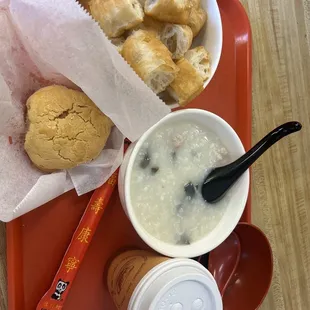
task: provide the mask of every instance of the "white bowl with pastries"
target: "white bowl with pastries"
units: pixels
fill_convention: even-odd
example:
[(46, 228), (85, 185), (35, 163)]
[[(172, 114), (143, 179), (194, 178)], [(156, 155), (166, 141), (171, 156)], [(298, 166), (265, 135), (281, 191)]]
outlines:
[(210, 82), (215, 73), (220, 59), (222, 47), (222, 26), (220, 13), (216, 0), (90, 0), (88, 4), (88, 10), (127, 62), (140, 77), (159, 97), (173, 108), (186, 105), (203, 91)]

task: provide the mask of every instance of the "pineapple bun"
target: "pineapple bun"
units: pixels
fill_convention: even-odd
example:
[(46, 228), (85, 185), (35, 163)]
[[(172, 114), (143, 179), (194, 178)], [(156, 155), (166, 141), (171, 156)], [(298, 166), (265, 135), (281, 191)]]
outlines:
[(44, 171), (50, 172), (63, 169), (69, 169), (92, 160), (98, 156), (104, 147), (109, 136), (113, 125), (110, 119), (102, 113), (99, 109), (83, 92), (69, 89), (63, 86), (57, 85), (41, 88), (28, 98), (27, 104), (28, 130), (26, 134), (24, 147), (29, 157), (35, 166)]

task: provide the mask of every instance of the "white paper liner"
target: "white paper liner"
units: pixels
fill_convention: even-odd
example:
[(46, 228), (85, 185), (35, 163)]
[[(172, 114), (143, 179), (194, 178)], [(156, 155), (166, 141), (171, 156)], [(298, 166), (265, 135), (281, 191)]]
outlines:
[[(1, 186), (0, 197), (0, 220), (9, 221), (31, 210), (73, 188), (81, 195), (102, 185), (121, 163), (123, 156), (123, 140), (125, 136), (133, 141), (140, 137), (142, 133), (171, 111), (141, 80), (118, 53), (115, 47), (111, 44), (98, 25), (74, 0), (0, 0), (0, 105), (1, 109), (0, 120), (0, 175)], [(59, 83), (71, 88), (82, 89), (110, 119), (116, 124), (105, 148), (96, 160), (72, 169), (49, 174), (45, 174), (34, 168), (24, 151), (23, 146), (25, 131), (25, 102), (32, 93), (42, 87)], [(12, 144), (8, 141), (11, 136)]]

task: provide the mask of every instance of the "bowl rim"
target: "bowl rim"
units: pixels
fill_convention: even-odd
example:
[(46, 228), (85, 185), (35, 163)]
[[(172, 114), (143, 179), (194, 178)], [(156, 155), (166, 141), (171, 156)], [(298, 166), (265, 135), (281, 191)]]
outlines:
[[(218, 238), (210, 244), (207, 244), (203, 247), (199, 244), (208, 238), (209, 234), (197, 241), (189, 245), (175, 245), (164, 242), (150, 235), (142, 226), (137, 218), (131, 201), (130, 184), (132, 168), (138, 153), (145, 140), (159, 127), (164, 123), (168, 122), (172, 119), (178, 118), (180, 115), (189, 114), (198, 114), (213, 118), (217, 122), (228, 132), (234, 136), (236, 140), (236, 148), (243, 153), (245, 153), (244, 147), (240, 139), (234, 130), (224, 119), (213, 113), (205, 110), (197, 109), (185, 109), (170, 113), (146, 131), (135, 144), (128, 160), (124, 182), (124, 199), (126, 212), (134, 228), (137, 233), (147, 245), (157, 252), (169, 257), (188, 258), (197, 257), (211, 251), (224, 241), (227, 238), (237, 225), (244, 211), (248, 197), (250, 181), (249, 169), (243, 174), (244, 184), (242, 187), (242, 196), (240, 200), (239, 208), (234, 219), (233, 224), (227, 226), (225, 233), (222, 233), (222, 238)], [(217, 225), (213, 230), (217, 229)]]
[[(204, 0), (207, 2), (213, 3), (217, 14), (216, 15), (218, 22), (217, 24), (218, 30), (221, 35), (219, 37), (218, 35), (218, 40), (219, 52), (215, 55), (211, 55), (211, 68), (213, 68), (213, 71), (210, 76), (205, 82), (204, 80), (204, 86), (203, 84), (204, 90), (211, 81), (214, 75), (217, 70), (221, 56), (223, 47), (223, 29), (221, 16), (220, 11), (218, 4), (216, 0)], [(209, 21), (209, 16), (208, 19)], [(213, 57), (216, 56), (215, 58)]]
[[(220, 60), (222, 54), (223, 44), (223, 28), (221, 15), (217, 0), (204, 0), (202, 1), (208, 4), (211, 3), (213, 7), (213, 12), (216, 12), (216, 14), (212, 14), (212, 17), (217, 20), (216, 25), (219, 35), (217, 36), (218, 42), (217, 40), (217, 45), (219, 48), (218, 52), (214, 54), (210, 54), (211, 60), (211, 72), (210, 76), (203, 84), (203, 89), (205, 89), (209, 84), (213, 78), (217, 70)], [(174, 102), (167, 105), (173, 110), (179, 108), (180, 108), (180, 106), (178, 102)], [(191, 49), (197, 45), (197, 44), (192, 44), (190, 48)], [(201, 43), (203, 44), (199, 44), (201, 46), (205, 47), (206, 44)], [(210, 18), (208, 13), (208, 17), (207, 24), (208, 24)], [(195, 42), (196, 36), (193, 41), (193, 43)], [(199, 38), (199, 33), (198, 36)]]

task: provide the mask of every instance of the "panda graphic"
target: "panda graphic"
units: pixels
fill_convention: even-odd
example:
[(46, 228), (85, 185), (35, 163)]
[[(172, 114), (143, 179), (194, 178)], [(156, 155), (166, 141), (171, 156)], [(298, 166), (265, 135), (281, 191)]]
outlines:
[(51, 297), (52, 299), (59, 300), (61, 299), (61, 296), (66, 289), (70, 282), (66, 282), (60, 279), (59, 278), (57, 285), (56, 284), (56, 289), (52, 296)]

